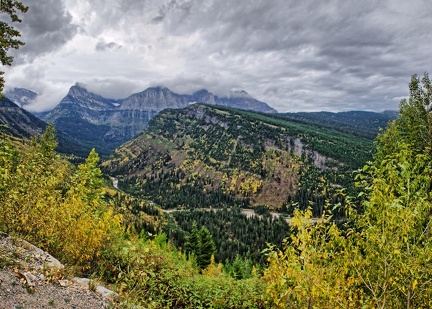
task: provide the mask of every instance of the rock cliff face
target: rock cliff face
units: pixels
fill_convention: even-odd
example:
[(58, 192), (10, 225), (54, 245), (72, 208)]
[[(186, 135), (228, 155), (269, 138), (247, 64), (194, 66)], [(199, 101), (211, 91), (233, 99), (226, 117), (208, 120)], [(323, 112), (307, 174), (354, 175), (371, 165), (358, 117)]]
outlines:
[(182, 95), (171, 92), (168, 88), (160, 87), (156, 87), (154, 88), (149, 88), (142, 92), (134, 94), (123, 100), (122, 104), (117, 108), (124, 110), (147, 110), (160, 111), (167, 108), (183, 108), (194, 103), (204, 103), (224, 106), (247, 110), (269, 113), (277, 113), (277, 111), (269, 106), (265, 103), (257, 100), (251, 96), (244, 90), (238, 91), (232, 91), (228, 97), (219, 97), (204, 89), (196, 92), (191, 95)]
[(228, 97), (215, 97), (215, 104), (230, 107), (239, 109), (255, 111), (267, 113), (277, 113), (277, 111), (269, 106), (265, 103), (257, 100), (251, 96), (244, 90), (238, 91), (232, 91)]
[(133, 94), (124, 100), (118, 109), (125, 110), (150, 110), (159, 112), (160, 111), (167, 108), (182, 108), (186, 106), (191, 103), (190, 96), (188, 95), (181, 95), (171, 92), (168, 88), (160, 87), (153, 88), (149, 88), (139, 93)]
[(58, 129), (88, 145), (88, 150), (95, 147), (100, 154), (107, 155), (117, 147), (143, 131), (154, 116), (161, 111), (168, 108), (183, 108), (195, 103), (208, 103), (249, 110), (272, 113), (278, 112), (266, 104), (255, 99), (244, 91), (234, 92), (228, 97), (224, 98), (216, 96), (206, 90), (201, 90), (191, 95), (176, 94), (164, 87), (152, 87), (121, 100), (108, 99), (90, 92), (80, 85), (76, 85), (70, 88), (69, 92), (61, 101), (56, 108), (46, 116), (46, 120), (55, 124)]
[[(0, 235), (0, 259), (3, 265), (0, 269), (0, 281), (1, 285), (0, 294), (0, 308), (109, 308), (113, 306), (118, 295), (114, 292), (100, 285), (93, 292), (89, 286), (90, 279), (85, 278), (80, 278), (74, 277), (72, 280), (62, 279), (63, 275), (61, 269), (65, 267), (56, 259), (46, 252), (24, 240), (11, 237), (2, 233)], [(49, 273), (52, 278), (48, 279), (46, 275)]]
[(88, 121), (91, 123), (98, 124), (106, 118), (106, 112), (113, 110), (116, 106), (117, 101), (108, 99), (88, 91), (83, 87), (77, 84), (71, 87), (68, 93), (60, 102), (55, 109), (46, 116), (47, 121), (56, 123), (58, 118), (71, 117), (78, 117)]

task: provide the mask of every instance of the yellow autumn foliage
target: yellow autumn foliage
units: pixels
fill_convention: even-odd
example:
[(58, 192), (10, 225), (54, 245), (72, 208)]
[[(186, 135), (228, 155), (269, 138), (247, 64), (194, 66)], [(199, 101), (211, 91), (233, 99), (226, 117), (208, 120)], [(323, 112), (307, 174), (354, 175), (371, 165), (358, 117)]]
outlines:
[(310, 222), (310, 210), (303, 213), (297, 211), (292, 221), (293, 231), (290, 241), (283, 250), (269, 250), (269, 267), (263, 272), (266, 285), (266, 302), (270, 308), (432, 308), (432, 271), (430, 266), (432, 259), (432, 177), (432, 83), (426, 73), (422, 80), (414, 75), (410, 84), (410, 98), (401, 102), (400, 117), (388, 126), (386, 132), (377, 137), (377, 152), (373, 162), (368, 163), (356, 177), (358, 187), (362, 189), (363, 200), (354, 204), (347, 199), (347, 211), (349, 215), (342, 229), (327, 219), (314, 224)]
[(23, 238), (46, 250), (66, 263), (72, 264), (80, 267), (84, 270), (89, 269), (91, 265), (98, 257), (111, 238), (115, 236), (120, 230), (121, 216), (114, 213), (109, 204), (102, 199), (104, 194), (102, 174), (97, 165), (99, 159), (94, 149), (90, 154), (85, 163), (76, 168), (60, 157), (54, 151), (56, 145), (53, 127), (49, 127), (39, 140), (34, 139), (32, 143), (16, 144), (21, 142), (15, 142), (5, 139), (0, 144), (0, 230)]

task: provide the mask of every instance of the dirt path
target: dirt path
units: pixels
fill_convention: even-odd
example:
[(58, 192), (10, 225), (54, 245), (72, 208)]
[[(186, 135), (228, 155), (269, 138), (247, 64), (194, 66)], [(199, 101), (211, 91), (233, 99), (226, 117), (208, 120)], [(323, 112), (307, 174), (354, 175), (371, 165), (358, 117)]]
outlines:
[[(261, 215), (255, 213), (253, 209), (242, 209), (241, 212), (248, 218), (255, 216), (261, 217)], [(276, 219), (280, 217), (283, 217), (288, 224), (291, 224), (292, 220), (292, 217), (284, 217), (281, 213), (275, 212), (270, 212), (271, 216)], [(170, 213), (178, 211), (182, 211), (183, 210), (171, 209), (163, 209), (163, 212), (168, 213)], [(215, 211), (219, 210), (216, 208), (200, 208), (195, 210), (208, 211), (215, 210)], [(311, 218), (310, 220), (315, 223), (319, 221), (321, 219), (319, 218)]]

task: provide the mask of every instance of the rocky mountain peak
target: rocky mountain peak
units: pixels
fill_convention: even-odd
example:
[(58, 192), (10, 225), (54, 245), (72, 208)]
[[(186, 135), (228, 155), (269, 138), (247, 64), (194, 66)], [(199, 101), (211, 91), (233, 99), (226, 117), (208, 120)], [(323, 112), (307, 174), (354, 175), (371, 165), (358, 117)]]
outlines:
[(119, 108), (123, 110), (150, 110), (159, 112), (160, 111), (167, 108), (181, 108), (186, 106), (190, 101), (189, 96), (181, 95), (171, 92), (168, 88), (164, 87), (150, 87), (143, 91), (138, 93), (133, 94), (124, 100)]
[(68, 95), (69, 95), (76, 98), (77, 97), (87, 96), (89, 93), (89, 92), (85, 87), (83, 84), (77, 83), (69, 89)]
[(5, 97), (9, 98), (9, 99), (20, 107), (24, 108), (27, 106), (32, 104), (36, 99), (38, 95), (38, 93), (28, 89), (15, 87), (17, 88), (10, 89), (6, 91), (5, 92)]
[(214, 94), (205, 89), (200, 89), (202, 90), (197, 91), (192, 95), (193, 99), (193, 102), (201, 103), (216, 104), (215, 98)]
[(115, 108), (115, 100), (105, 98), (97, 94), (90, 92), (83, 84), (77, 83), (70, 88), (68, 93), (62, 100), (59, 104), (59, 106), (64, 105), (73, 105), (85, 108), (91, 110), (100, 111), (109, 110)]
[(232, 98), (240, 98), (255, 99), (250, 95), (244, 90), (240, 89), (239, 89), (233, 89), (232, 91), (231, 89), (230, 96)]

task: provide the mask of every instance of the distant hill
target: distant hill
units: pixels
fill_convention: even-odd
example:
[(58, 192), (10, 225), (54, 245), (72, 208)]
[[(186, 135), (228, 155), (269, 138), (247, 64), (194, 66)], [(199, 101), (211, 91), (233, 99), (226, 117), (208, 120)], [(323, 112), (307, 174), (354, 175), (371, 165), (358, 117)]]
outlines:
[(237, 92), (232, 92), (230, 96), (225, 98), (216, 96), (206, 90), (202, 90), (190, 95), (182, 95), (171, 92), (168, 88), (160, 87), (149, 88), (139, 93), (134, 94), (122, 100), (109, 99), (90, 92), (81, 85), (77, 84), (70, 88), (69, 92), (61, 101), (54, 110), (45, 117), (47, 121), (55, 124), (57, 128), (85, 144), (92, 145), (101, 155), (106, 155), (123, 143), (140, 133), (146, 128), (149, 121), (158, 113), (167, 108), (182, 108), (197, 102), (201, 102), (272, 113), (278, 112), (265, 103), (258, 101), (243, 91)]
[(323, 128), (314, 124), (304, 124), (283, 119), (278, 116), (207, 105), (196, 104), (183, 109), (168, 109), (161, 112), (151, 120), (147, 129), (140, 135), (116, 149), (111, 158), (103, 163), (103, 168), (106, 173), (119, 178), (120, 185), (123, 189), (154, 201), (165, 208), (193, 208), (234, 206), (251, 207), (264, 204), (273, 209), (281, 209), (297, 203), (302, 207), (308, 205), (309, 201), (316, 204), (315, 213), (318, 215), (325, 199), (335, 192), (334, 188), (352, 185), (351, 172), (360, 167), (370, 158), (373, 147), (372, 139), (358, 136), (332, 128)]
[[(24, 138), (29, 138), (33, 136), (38, 136), (45, 131), (47, 124), (34, 115), (20, 107), (7, 98), (2, 98), (0, 101), (0, 131), (15, 137)], [(86, 148), (77, 141), (62, 132), (57, 131), (57, 137), (59, 144), (57, 148), (58, 151), (67, 154), (73, 154), (78, 156), (85, 157), (88, 155)]]
[(380, 113), (364, 111), (350, 111), (346, 112), (340, 112), (336, 113), (328, 112), (309, 112), (287, 113), (281, 113), (277, 115), (283, 118), (292, 121), (313, 124), (329, 128), (335, 128), (338, 130), (369, 138), (375, 138), (380, 129), (385, 129), (389, 121), (396, 119), (398, 116), (398, 112), (386, 112)]

